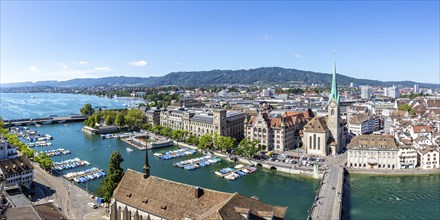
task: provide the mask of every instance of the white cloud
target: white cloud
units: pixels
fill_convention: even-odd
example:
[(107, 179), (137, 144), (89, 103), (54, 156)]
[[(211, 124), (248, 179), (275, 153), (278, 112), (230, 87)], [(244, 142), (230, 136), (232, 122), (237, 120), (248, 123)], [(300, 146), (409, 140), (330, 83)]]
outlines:
[(110, 71), (110, 67), (95, 67), (94, 70), (97, 71)]
[(297, 58), (303, 58), (303, 55), (301, 54), (294, 54), (294, 57)]
[(86, 65), (90, 63), (87, 61), (73, 61), (72, 64)]
[(134, 66), (141, 67), (146, 66), (148, 64), (147, 61), (143, 60), (138, 60), (140, 61), (131, 61), (128, 63), (130, 66)]
[(55, 64), (61, 67), (65, 70), (69, 69), (68, 68), (64, 63), (60, 62)]
[(35, 73), (37, 73), (41, 71), (35, 66), (31, 66), (27, 68), (32, 72)]

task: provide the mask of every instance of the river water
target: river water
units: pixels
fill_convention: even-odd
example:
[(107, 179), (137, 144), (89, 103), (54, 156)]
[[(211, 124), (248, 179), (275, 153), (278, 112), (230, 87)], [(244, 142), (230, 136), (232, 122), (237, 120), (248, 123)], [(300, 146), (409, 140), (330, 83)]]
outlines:
[[(350, 175), (348, 193), (344, 200), (344, 219), (414, 219), (418, 218), (429, 219), (439, 219), (440, 195), (440, 176), (422, 176), (382, 177), (362, 175)], [(257, 196), (260, 200), (275, 205), (288, 206), (287, 219), (306, 219), (308, 210), (312, 204), (315, 192), (319, 185), (318, 181), (294, 175), (287, 175), (263, 169), (259, 169), (256, 173), (246, 176), (235, 181), (231, 181), (217, 177), (213, 172), (229, 165), (225, 162), (191, 171), (173, 167), (172, 163), (182, 159), (163, 161), (153, 156), (153, 153), (166, 151), (174, 148), (165, 148), (150, 151), (149, 156), (152, 175), (197, 186), (230, 192), (238, 192), (248, 196)], [(125, 160), (122, 165), (124, 169), (130, 168), (141, 172), (144, 159), (144, 152), (133, 148), (133, 152), (129, 152), (125, 149), (130, 146), (118, 139), (102, 139), (98, 136), (90, 136), (81, 132), (82, 123), (44, 125), (40, 127), (30, 127), (41, 133), (50, 135), (54, 137), (52, 147), (37, 147), (37, 151), (61, 148), (72, 150), (72, 155), (53, 157), (54, 162), (77, 157), (90, 162), (92, 166), (107, 170), (109, 158), (113, 151), (119, 151)], [(67, 115), (73, 113), (78, 114), (81, 107), (86, 103), (90, 103), (94, 106), (106, 106), (110, 108), (122, 108), (123, 104), (110, 99), (93, 96), (66, 94), (4, 94), (0, 94), (1, 116), (6, 119), (26, 117), (44, 117), (48, 115)], [(102, 179), (90, 181), (87, 185), (81, 183), (81, 186), (95, 192)], [(69, 171), (78, 171), (86, 168), (77, 168)]]

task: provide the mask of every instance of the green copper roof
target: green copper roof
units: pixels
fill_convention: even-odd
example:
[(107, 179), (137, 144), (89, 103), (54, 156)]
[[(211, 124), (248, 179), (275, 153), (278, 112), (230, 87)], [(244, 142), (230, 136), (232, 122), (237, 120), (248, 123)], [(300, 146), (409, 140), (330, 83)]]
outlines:
[(332, 98), (334, 98), (337, 104), (338, 102), (339, 104), (339, 97), (337, 85), (336, 74), (336, 60), (334, 63), (334, 68), (332, 82), (331, 92), (329, 98), (329, 103)]

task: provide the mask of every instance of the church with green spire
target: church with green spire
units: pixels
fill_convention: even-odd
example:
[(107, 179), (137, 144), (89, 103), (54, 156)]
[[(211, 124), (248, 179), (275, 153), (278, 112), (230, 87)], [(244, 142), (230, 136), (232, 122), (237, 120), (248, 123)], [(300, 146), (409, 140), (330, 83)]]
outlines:
[(340, 108), (340, 100), (337, 83), (336, 62), (334, 64), (332, 79), (331, 91), (327, 105), (327, 116), (319, 116), (312, 119), (304, 126), (303, 135), (303, 146), (307, 154), (322, 156), (334, 155), (338, 154), (345, 145), (344, 128), (341, 123)]

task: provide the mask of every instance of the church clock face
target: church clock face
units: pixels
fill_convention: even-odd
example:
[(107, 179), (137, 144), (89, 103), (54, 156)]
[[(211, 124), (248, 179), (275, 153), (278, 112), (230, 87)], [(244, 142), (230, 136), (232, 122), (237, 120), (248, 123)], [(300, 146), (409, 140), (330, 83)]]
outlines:
[(330, 104), (330, 107), (334, 108), (336, 105), (336, 103), (332, 101)]

